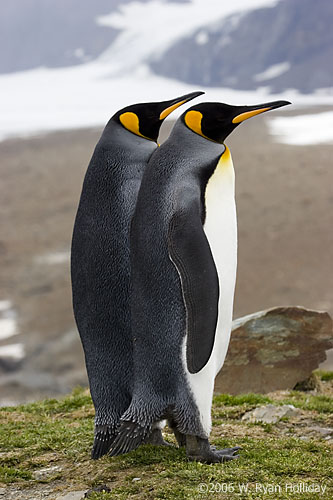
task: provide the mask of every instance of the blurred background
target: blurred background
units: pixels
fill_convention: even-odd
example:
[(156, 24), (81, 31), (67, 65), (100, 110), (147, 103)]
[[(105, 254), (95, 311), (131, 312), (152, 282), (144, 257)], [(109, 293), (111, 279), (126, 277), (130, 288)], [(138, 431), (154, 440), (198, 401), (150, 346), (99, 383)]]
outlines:
[[(207, 93), (201, 100), (226, 102), (230, 104), (254, 104), (282, 98), (292, 101), (293, 106), (250, 120), (227, 140), (232, 152), (236, 173), (239, 234), (239, 261), (234, 318), (274, 306), (297, 305), (333, 313), (332, 232), (333, 178), (333, 4), (331, 0), (126, 0), (13, 0), (0, 3), (0, 192), (1, 222), (0, 247), (0, 404), (4, 405), (67, 392), (77, 384), (87, 385), (82, 350), (72, 313), (69, 266), (71, 234), (85, 170), (104, 125), (115, 111), (131, 103), (169, 99), (193, 90), (203, 90)], [(174, 115), (163, 126), (161, 141), (168, 135)], [(329, 353), (323, 367), (333, 369), (333, 355)]]

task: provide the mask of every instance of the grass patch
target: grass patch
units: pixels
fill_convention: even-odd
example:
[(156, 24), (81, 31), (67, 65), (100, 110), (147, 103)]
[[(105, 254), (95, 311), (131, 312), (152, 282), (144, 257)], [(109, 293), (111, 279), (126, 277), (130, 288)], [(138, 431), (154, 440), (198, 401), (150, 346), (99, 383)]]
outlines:
[[(321, 440), (303, 441), (288, 434), (283, 434), (273, 425), (247, 425), (238, 418), (242, 413), (262, 404), (284, 404), (288, 402), (307, 411), (314, 410), (320, 415), (327, 415), (332, 402), (328, 396), (311, 396), (294, 391), (283, 401), (256, 394), (233, 396), (223, 394), (215, 397), (213, 407), (214, 422), (211, 441), (218, 448), (242, 445), (241, 459), (223, 464), (210, 465), (187, 462), (184, 450), (173, 447), (155, 447), (146, 445), (129, 454), (114, 458), (104, 457), (98, 461), (91, 461), (89, 457), (93, 436), (93, 408), (89, 395), (83, 389), (77, 389), (68, 397), (58, 400), (54, 399), (0, 410), (0, 439), (2, 466), (0, 470), (0, 482), (13, 488), (31, 490), (31, 497), (48, 483), (47, 487), (53, 486), (58, 495), (73, 490), (84, 490), (104, 484), (111, 488), (111, 493), (96, 492), (89, 496), (90, 500), (127, 499), (132, 496), (139, 499), (162, 499), (166, 500), (215, 498), (228, 499), (292, 499), (299, 498), (328, 500), (333, 497), (332, 447)], [(324, 493), (294, 495), (294, 491), (286, 492), (286, 486), (290, 484), (322, 485), (326, 487)], [(36, 471), (55, 465), (59, 467), (56, 473), (42, 480), (34, 479)], [(268, 492), (268, 484), (280, 487), (282, 491)], [(247, 488), (247, 493), (240, 491), (240, 487)], [(171, 433), (166, 437), (173, 440)]]
[[(292, 404), (296, 407), (305, 410), (314, 410), (320, 413), (333, 413), (333, 399), (331, 396), (323, 395), (313, 395), (298, 391), (290, 391), (290, 394), (285, 398), (276, 402), (269, 397), (259, 394), (251, 394), (237, 395), (235, 396), (227, 394), (221, 394), (214, 397), (214, 404), (219, 407), (241, 407), (244, 409), (248, 410), (257, 406), (269, 404), (278, 404), (276, 405)], [(228, 414), (228, 410), (224, 409), (225, 414)]]
[(319, 378), (323, 381), (332, 381), (333, 379), (333, 371), (328, 371), (318, 370), (314, 372), (314, 373), (319, 376)]
[(272, 403), (272, 400), (269, 398), (260, 394), (249, 393), (249, 394), (238, 395), (234, 396), (229, 394), (220, 394), (214, 397), (214, 404), (222, 404), (226, 406), (230, 406), (247, 405), (256, 406), (260, 404), (265, 404)]
[(1, 481), (5, 484), (7, 484), (21, 479), (24, 480), (28, 480), (32, 479), (32, 475), (30, 471), (14, 468), (15, 467), (0, 466), (0, 473)]
[(301, 392), (296, 391), (292, 391), (288, 397), (280, 402), (282, 404), (293, 404), (294, 406), (304, 410), (312, 410), (316, 411), (320, 413), (333, 413), (333, 399), (331, 396), (323, 395), (311, 395)]

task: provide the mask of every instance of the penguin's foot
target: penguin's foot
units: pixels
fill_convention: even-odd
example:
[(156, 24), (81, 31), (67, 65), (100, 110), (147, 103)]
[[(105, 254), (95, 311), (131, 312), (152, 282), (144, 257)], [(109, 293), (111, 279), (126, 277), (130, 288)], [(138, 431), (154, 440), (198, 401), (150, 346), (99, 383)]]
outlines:
[(180, 432), (175, 428), (173, 431), (179, 447), (186, 447), (186, 435)]
[(148, 444), (162, 446), (172, 446), (171, 444), (164, 440), (161, 430), (162, 429), (156, 428), (149, 433), (142, 444)]
[(214, 446), (211, 446), (211, 450), (218, 452), (219, 454), (230, 455), (235, 455), (238, 451), (242, 449), (240, 446), (233, 447), (231, 448), (227, 448), (219, 450)]
[(179, 447), (185, 447), (186, 445), (186, 435), (182, 433), (177, 429), (176, 424), (174, 421), (170, 420), (168, 422), (169, 426), (172, 430), (174, 434), (177, 441)]
[(233, 460), (239, 458), (237, 451), (241, 448), (239, 447), (229, 448), (218, 450), (214, 447), (210, 445), (208, 439), (203, 439), (197, 436), (190, 435), (186, 435), (186, 450), (187, 458), (191, 461), (196, 461), (210, 464), (213, 463), (219, 463)]
[(108, 453), (112, 443), (115, 439), (115, 435), (111, 433), (110, 427), (107, 425), (97, 425), (95, 429), (95, 434), (93, 446), (91, 454), (91, 459), (97, 459)]

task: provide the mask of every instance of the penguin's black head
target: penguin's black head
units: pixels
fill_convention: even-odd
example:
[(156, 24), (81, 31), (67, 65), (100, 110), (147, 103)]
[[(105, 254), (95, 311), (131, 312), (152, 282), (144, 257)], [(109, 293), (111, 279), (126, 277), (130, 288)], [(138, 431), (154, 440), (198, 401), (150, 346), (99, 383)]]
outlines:
[(127, 107), (121, 110), (114, 115), (113, 119), (119, 122), (124, 128), (137, 135), (156, 142), (159, 134), (160, 127), (164, 120), (170, 113), (183, 104), (204, 93), (204, 92), (199, 91), (197, 92), (193, 92), (171, 100), (159, 102), (135, 104)]
[(287, 101), (275, 101), (258, 105), (250, 106), (234, 106), (222, 103), (211, 103), (213, 102), (201, 103), (192, 107), (183, 114), (181, 118), (187, 127), (196, 133), (214, 142), (223, 143), (226, 137), (241, 123), (247, 119), (257, 115), (261, 113), (287, 105), (292, 103)]

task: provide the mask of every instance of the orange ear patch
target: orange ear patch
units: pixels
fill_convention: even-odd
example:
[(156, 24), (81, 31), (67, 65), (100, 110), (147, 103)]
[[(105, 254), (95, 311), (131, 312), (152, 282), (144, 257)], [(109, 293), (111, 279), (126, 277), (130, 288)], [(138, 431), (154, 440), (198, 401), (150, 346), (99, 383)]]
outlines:
[(131, 112), (126, 112), (122, 114), (121, 114), (119, 118), (119, 119), (121, 123), (126, 129), (135, 134), (141, 137), (148, 139), (148, 138), (141, 134), (139, 130), (139, 119), (137, 115), (135, 113)]
[(201, 112), (194, 110), (190, 110), (192, 111), (187, 112), (184, 119), (185, 123), (188, 127), (189, 128), (196, 133), (209, 140), (210, 140), (208, 137), (203, 134), (202, 130), (201, 123), (203, 116)]
[(187, 112), (184, 119), (186, 124), (191, 130), (200, 135), (202, 135), (201, 123), (203, 116), (199, 111), (192, 110), (188, 112)]

